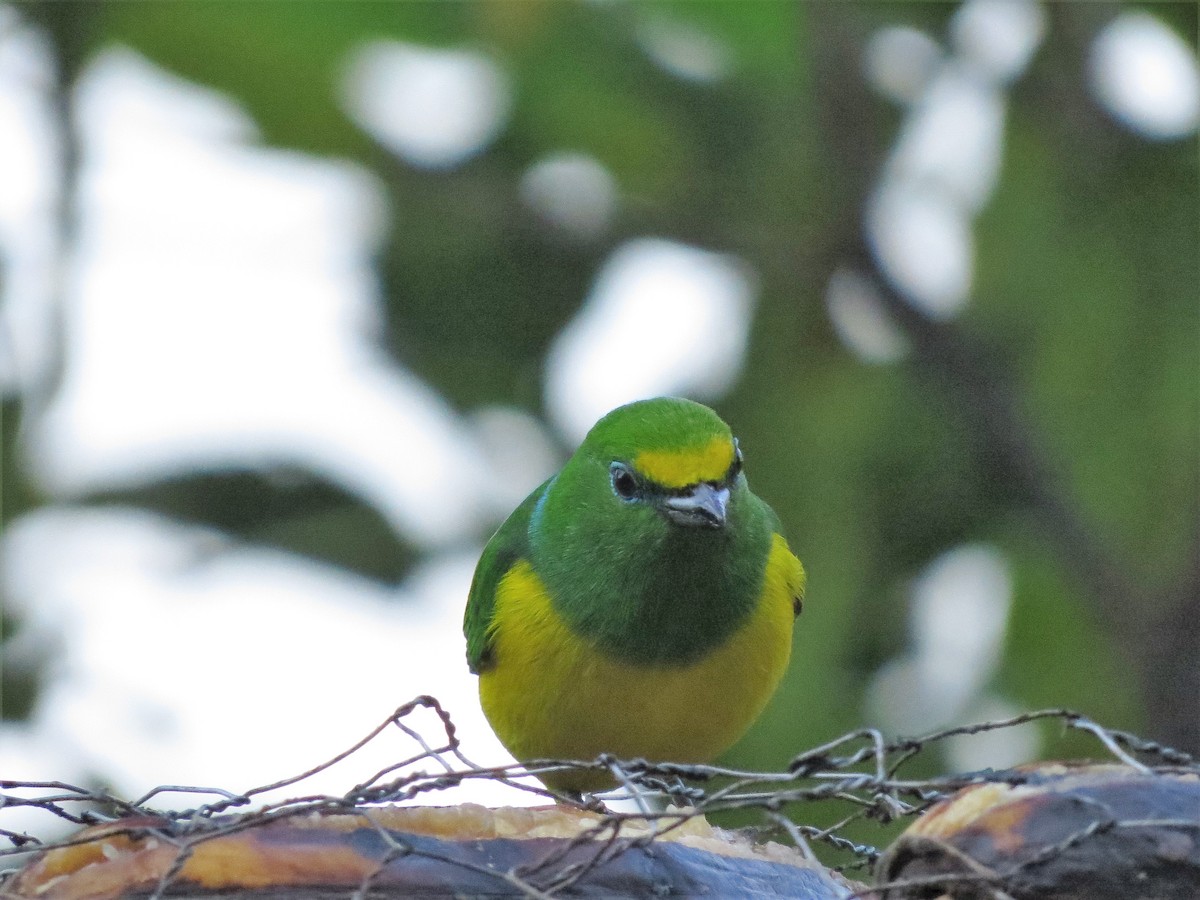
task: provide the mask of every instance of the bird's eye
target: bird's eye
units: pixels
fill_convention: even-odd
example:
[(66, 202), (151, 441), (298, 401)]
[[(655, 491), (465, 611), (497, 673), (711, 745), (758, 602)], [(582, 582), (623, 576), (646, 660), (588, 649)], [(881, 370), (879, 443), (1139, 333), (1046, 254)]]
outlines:
[(610, 467), (610, 474), (613, 490), (622, 500), (633, 500), (637, 498), (639, 491), (638, 483), (636, 478), (628, 467), (621, 463), (614, 462)]

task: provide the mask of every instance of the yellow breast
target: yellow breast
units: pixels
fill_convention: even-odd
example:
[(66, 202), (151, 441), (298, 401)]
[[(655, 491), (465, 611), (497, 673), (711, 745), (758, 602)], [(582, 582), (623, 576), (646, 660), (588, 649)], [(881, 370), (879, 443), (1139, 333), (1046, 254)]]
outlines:
[[(579, 639), (557, 614), (541, 581), (526, 561), (519, 562), (504, 576), (498, 588), (492, 626), (495, 666), (480, 676), (481, 705), (498, 736), (518, 760), (541, 758), (590, 759), (605, 751), (624, 758), (641, 757), (659, 761), (708, 762), (735, 742), (758, 716), (786, 670), (791, 648), (794, 598), (803, 591), (804, 572), (782, 537), (775, 535), (769, 556), (760, 599), (750, 619), (724, 643), (697, 663), (678, 667), (641, 667), (610, 658)], [(548, 781), (563, 790), (595, 790), (612, 784), (602, 776), (588, 777), (574, 773)]]

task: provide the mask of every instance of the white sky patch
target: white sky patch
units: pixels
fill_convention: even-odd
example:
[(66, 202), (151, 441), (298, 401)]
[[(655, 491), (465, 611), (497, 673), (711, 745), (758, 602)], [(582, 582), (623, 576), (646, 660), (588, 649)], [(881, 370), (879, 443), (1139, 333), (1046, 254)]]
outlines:
[[(96, 774), (86, 769), (84, 761), (69, 747), (64, 747), (55, 736), (28, 722), (0, 721), (0, 771), (13, 780), (52, 780), (81, 786)], [(0, 827), (12, 832), (28, 834), (46, 842), (65, 836), (78, 830), (77, 826), (37, 807), (7, 803), (0, 810)], [(7, 796), (45, 797), (46, 790), (12, 788), (5, 791)], [(23, 773), (53, 773), (48, 776), (27, 777)]]
[(402, 42), (381, 40), (368, 43), (357, 49), (345, 67), (341, 88), (343, 106), (355, 121), (384, 146), (414, 166), (437, 169), (453, 168), (485, 149), (499, 133), (505, 123), (511, 103), (509, 80), (499, 65), (479, 51), (469, 49), (441, 50)]
[(729, 388), (740, 369), (746, 348), (750, 320), (757, 284), (748, 267), (736, 257), (719, 254), (660, 239), (639, 239), (619, 247), (601, 269), (581, 312), (561, 332), (548, 355), (546, 381), (547, 405), (551, 418), (570, 442), (578, 442), (602, 415), (625, 402), (660, 395), (686, 395), (699, 400), (717, 398)]
[[(883, 274), (913, 304), (934, 318), (949, 318), (961, 311), (969, 298), (974, 268), (973, 218), (983, 209), (996, 188), (1002, 160), (1007, 86), (1025, 70), (1045, 35), (1045, 13), (1034, 0), (968, 0), (960, 6), (950, 22), (951, 52), (947, 55), (923, 33), (902, 27), (878, 31), (866, 51), (866, 77), (883, 93), (909, 105), (906, 118), (866, 210), (865, 235)], [(847, 306), (830, 305), (844, 313)]]
[(978, 213), (990, 197), (998, 180), (1002, 151), (1005, 105), (1003, 94), (991, 83), (980, 78), (958, 65), (947, 65), (931, 83), (904, 123), (885, 170), (884, 181), (890, 183), (902, 181), (916, 187), (949, 194), (971, 214)]
[(929, 564), (914, 584), (911, 625), (914, 650), (922, 672), (922, 681), (937, 698), (933, 706), (945, 709), (957, 709), (973, 694), (982, 689), (997, 667), (1001, 656), (1012, 597), (1012, 580), (1007, 561), (995, 548), (984, 545), (967, 545), (947, 552)]
[(903, 357), (908, 352), (908, 341), (883, 306), (875, 287), (859, 273), (840, 268), (831, 275), (826, 291), (825, 300), (830, 321), (843, 344), (853, 351), (862, 361), (873, 364), (892, 363)]
[[(159, 784), (202, 784), (240, 791), (306, 770), (352, 745), (405, 702), (420, 694), (434, 694), (452, 714), (468, 757), (486, 766), (511, 761), (482, 717), (475, 678), (467, 670), (460, 620), (475, 560), (474, 552), (434, 558), (394, 592), (329, 567), (273, 551), (233, 548), (215, 532), (178, 525), (142, 511), (46, 509), (21, 519), (3, 538), (2, 588), (35, 629), (48, 622), (63, 635), (29, 728), (0, 728), (29, 754), (5, 753), (5, 777), (27, 780), (63, 778), (73, 772), (101, 773), (121, 796), (132, 798)], [(417, 751), (411, 741), (394, 730), (331, 770), (283, 793), (343, 793), (375, 772)], [(469, 788), (432, 794), (425, 802), (534, 803), (530, 795), (482, 782)], [(418, 718), (424, 737), (439, 744), (442, 731), (434, 716)], [(42, 743), (58, 748), (57, 755), (34, 755)]]
[(944, 193), (925, 190), (906, 180), (886, 180), (868, 203), (866, 227), (868, 239), (882, 270), (896, 287), (912, 302), (936, 318), (948, 318), (961, 310), (967, 299), (972, 277), (974, 244), (969, 220), (962, 206)]
[(881, 28), (873, 34), (866, 46), (864, 60), (866, 78), (881, 94), (902, 103), (911, 103), (919, 97), (940, 65), (942, 52), (936, 41), (923, 31), (905, 26)]
[(1194, 133), (1200, 120), (1200, 66), (1192, 48), (1160, 20), (1144, 11), (1123, 12), (1099, 33), (1093, 45), (1090, 62), (1090, 85), (1100, 101), (1117, 119), (1136, 132), (1153, 139), (1178, 139)]
[(617, 209), (617, 184), (609, 170), (593, 157), (582, 153), (560, 152), (543, 156), (527, 170), (521, 179), (520, 190), (523, 201), (548, 222), (575, 237), (585, 240), (595, 239), (608, 231)]
[(962, 59), (978, 67), (997, 82), (1009, 82), (1024, 71), (1045, 36), (1046, 18), (1043, 7), (1034, 0), (969, 0), (958, 8), (950, 22), (950, 35)]
[(643, 17), (636, 30), (637, 39), (648, 56), (664, 70), (682, 79), (703, 83), (717, 82), (727, 76), (732, 68), (733, 55), (729, 47), (714, 34), (693, 23), (665, 18), (657, 13)]
[(1012, 579), (1006, 559), (991, 545), (966, 545), (948, 551), (929, 563), (911, 586), (910, 647), (878, 671), (868, 693), (869, 714), (895, 732), (912, 735), (958, 721), (991, 700), (986, 688), (997, 670), (1002, 654), (1012, 597)]
[(457, 539), (477, 528), (483, 484), (469, 432), (435, 392), (388, 360), (377, 346), (382, 314), (369, 258), (384, 221), (374, 182), (359, 168), (251, 146), (243, 140), (254, 130), (241, 112), (219, 96), (171, 78), (128, 52), (110, 52), (98, 58), (81, 80), (79, 99), (84, 152), (79, 253), (66, 325), (67, 362), (61, 392), (34, 434), (29, 458), (47, 488), (62, 494), (216, 467), (302, 466), (344, 487), (378, 508), (400, 532), (418, 544)]
[(52, 212), (58, 196), (54, 177), (57, 158), (47, 100), (51, 78), (49, 48), (35, 31), (20, 26), (14, 10), (0, 5), (0, 274), (0, 392), (8, 392), (20, 385), (25, 389), (42, 379), (52, 359), (54, 265), (57, 243)]
[(488, 482), (492, 485), (496, 503), (494, 511), (499, 517), (505, 517), (538, 486), (553, 474), (564, 462), (552, 439), (540, 421), (528, 413), (511, 407), (489, 406), (475, 410), (468, 418), (474, 428), (488, 472)]

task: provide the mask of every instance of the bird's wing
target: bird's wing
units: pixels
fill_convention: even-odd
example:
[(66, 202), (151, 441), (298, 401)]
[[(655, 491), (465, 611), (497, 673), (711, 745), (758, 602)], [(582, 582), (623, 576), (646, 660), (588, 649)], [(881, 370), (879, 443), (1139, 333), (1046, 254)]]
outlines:
[(804, 596), (806, 584), (806, 573), (798, 558), (792, 553), (782, 533), (782, 526), (778, 517), (770, 506), (756, 497), (766, 517), (768, 525), (773, 535), (782, 539), (784, 547), (787, 551), (785, 556), (781, 557), (781, 564), (784, 568), (784, 578), (790, 592), (794, 616), (799, 616), (802, 610)]
[(467, 602), (463, 628), (467, 643), (467, 657), (470, 670), (477, 675), (493, 665), (490, 627), (494, 611), (496, 593), (501, 580), (517, 561), (528, 556), (529, 548), (529, 526), (534, 510), (549, 484), (548, 480), (529, 495), (497, 530), (485, 547), (475, 571)]

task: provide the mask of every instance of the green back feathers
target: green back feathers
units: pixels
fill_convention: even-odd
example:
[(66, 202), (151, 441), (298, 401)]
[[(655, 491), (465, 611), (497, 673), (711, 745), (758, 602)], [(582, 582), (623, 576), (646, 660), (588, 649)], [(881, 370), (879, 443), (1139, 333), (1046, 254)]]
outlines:
[(531, 513), (549, 483), (545, 482), (526, 498), (493, 535), (485, 547), (475, 571), (468, 598), (464, 621), (464, 633), (467, 640), (467, 654), (470, 671), (478, 675), (492, 664), (488, 631), (493, 615), (497, 588), (504, 574), (520, 559), (528, 556), (528, 532)]
[[(659, 398), (622, 406), (600, 419), (559, 474), (531, 494), (494, 535), (481, 558), (470, 593), (464, 628), (473, 672), (490, 666), (488, 630), (499, 580), (518, 559), (528, 560), (548, 591), (555, 608), (574, 632), (614, 658), (640, 665), (684, 665), (701, 658), (741, 626), (755, 608), (777, 520), (767, 505), (749, 491), (744, 476), (731, 467), (736, 453), (729, 427), (708, 407), (678, 398)], [(669, 493), (704, 480), (727, 485), (730, 493), (726, 527), (717, 529), (682, 527), (669, 522), (652, 503), (624, 500), (615, 493), (609, 468), (615, 461), (631, 466), (650, 490)]]

